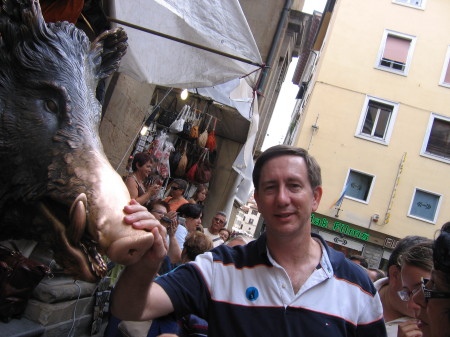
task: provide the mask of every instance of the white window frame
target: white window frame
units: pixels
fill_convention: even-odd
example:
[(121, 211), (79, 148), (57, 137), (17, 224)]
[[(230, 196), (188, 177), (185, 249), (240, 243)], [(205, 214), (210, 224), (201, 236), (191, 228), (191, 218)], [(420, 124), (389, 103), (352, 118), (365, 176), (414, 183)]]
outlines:
[[(356, 137), (361, 138), (378, 143), (385, 145), (388, 145), (390, 141), (398, 111), (399, 103), (394, 102), (371, 96), (367, 95), (366, 96), (363, 107), (361, 112), (360, 117), (355, 134)], [(392, 112), (388, 124), (386, 128), (385, 137), (381, 138), (374, 136), (369, 135), (362, 133), (362, 129), (364, 125), (366, 118), (368, 106), (370, 101), (375, 101), (387, 105), (392, 106)]]
[(429, 120), (421, 150), (420, 155), (443, 162), (450, 164), (450, 159), (446, 158), (427, 152), (426, 151), (433, 123), (435, 119), (439, 119), (444, 120), (450, 122), (450, 117), (448, 117), (440, 115), (433, 113), (431, 113), (429, 119)]
[(426, 0), (422, 0), (420, 5), (418, 5), (411, 3), (407, 3), (410, 2), (414, 2), (414, 0), (405, 0), (409, 2), (405, 2), (400, 0), (393, 0), (392, 2), (396, 4), (401, 5), (418, 9), (420, 9), (424, 10), (426, 5)]
[(376, 178), (375, 175), (370, 174), (366, 172), (358, 170), (351, 168), (349, 168), (347, 174), (344, 185), (343, 190), (344, 192), (346, 185), (347, 187), (349, 177), (351, 171), (355, 172), (372, 177), (372, 182), (367, 195), (367, 199), (366, 201), (349, 196), (346, 193), (344, 196), (345, 198), (359, 202), (364, 204), (368, 204), (369, 203), (375, 182)]
[[(436, 224), (442, 201), (442, 194), (441, 194), (423, 189), (424, 188), (415, 187), (412, 194), (410, 205), (408, 209), (408, 211), (407, 216), (415, 219), (433, 224)], [(418, 190), (422, 192), (428, 193), (436, 196), (440, 198), (439, 199), (434, 217), (435, 218), (431, 221), (411, 214), (411, 209), (413, 205), (415, 196)]]
[[(397, 32), (391, 30), (385, 29), (380, 46), (375, 65), (375, 68), (381, 70), (401, 75), (407, 76), (410, 68), (411, 62), (415, 47), (416, 41), (416, 37), (411, 35), (406, 34)], [(411, 41), (406, 62), (405, 64), (405, 68), (403, 71), (387, 67), (380, 64), (383, 56), (387, 38), (389, 35), (409, 40)]]
[(447, 51), (443, 67), (440, 79), (439, 85), (450, 88), (450, 83), (444, 82), (445, 77), (447, 72), (447, 69), (450, 68), (450, 44), (447, 49)]

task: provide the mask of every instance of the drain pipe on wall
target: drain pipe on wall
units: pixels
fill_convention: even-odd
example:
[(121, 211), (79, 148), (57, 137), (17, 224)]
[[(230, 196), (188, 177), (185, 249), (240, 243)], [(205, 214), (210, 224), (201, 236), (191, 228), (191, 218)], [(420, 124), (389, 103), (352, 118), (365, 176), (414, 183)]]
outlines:
[(291, 7), (294, 0), (286, 0), (283, 10), (282, 10), (280, 18), (278, 22), (276, 31), (265, 63), (265, 66), (262, 71), (259, 81), (257, 91), (258, 95), (262, 95), (266, 82), (266, 77), (267, 79), (268, 72), (272, 65), (273, 59), (284, 27)]

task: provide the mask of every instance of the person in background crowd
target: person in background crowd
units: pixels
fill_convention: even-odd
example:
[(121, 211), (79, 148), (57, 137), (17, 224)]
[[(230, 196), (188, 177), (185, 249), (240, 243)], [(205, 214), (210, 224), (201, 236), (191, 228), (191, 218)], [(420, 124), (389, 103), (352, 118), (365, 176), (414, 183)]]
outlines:
[(349, 257), (350, 261), (352, 261), (354, 263), (358, 264), (367, 269), (369, 267), (368, 265), (368, 261), (363, 256), (357, 255), (353, 255)]
[(224, 242), (225, 244), (228, 241), (231, 235), (231, 233), (228, 229), (224, 228), (221, 228), (219, 231), (219, 235)]
[(205, 200), (207, 196), (208, 190), (206, 186), (202, 184), (201, 184), (199, 185), (198, 185), (196, 190), (192, 198), (192, 199), (189, 200), (190, 203), (203, 205)]
[(190, 232), (186, 238), (185, 245), (182, 252), (182, 263), (187, 263), (191, 261), (194, 261), (197, 256), (203, 253), (212, 249), (213, 247), (213, 243), (205, 234), (198, 231)]
[(415, 317), (419, 320), (418, 324), (422, 332), (424, 337), (450, 337), (450, 222), (446, 222), (442, 227), (438, 236), (433, 245), (433, 268), (430, 280), (424, 279), (421, 286), (421, 291), (417, 291), (413, 296), (413, 301), (419, 306), (415, 308)]
[(185, 219), (185, 226), (188, 233), (191, 233), (195, 231), (202, 231), (203, 228), (201, 223), (202, 219), (202, 213), (203, 209), (201, 205), (188, 203), (183, 205), (178, 208), (177, 212), (179, 216)]
[(143, 153), (136, 153), (133, 159), (132, 166), (133, 173), (125, 179), (125, 183), (132, 199), (134, 199), (142, 205), (146, 205), (159, 191), (160, 187), (159, 185), (147, 186), (144, 185), (144, 181), (151, 173), (153, 169), (154, 162), (154, 158), (148, 153), (141, 152)]
[(212, 219), (210, 227), (209, 227), (203, 232), (213, 241), (214, 247), (216, 247), (224, 243), (224, 242), (220, 235), (219, 236), (220, 229), (221, 229), (225, 226), (227, 222), (227, 218), (225, 213), (223, 212), (217, 212), (215, 216)]
[(165, 253), (164, 229), (150, 221), (134, 221), (134, 214), (125, 216), (125, 223), (131, 224), (133, 228), (150, 230), (155, 240), (153, 245), (139, 261), (126, 267), (116, 285), (112, 300), (112, 313), (123, 319), (139, 320), (152, 319), (174, 312), (178, 316), (193, 313), (209, 320), (208, 336), (290, 336), (339, 337), (343, 336), (366, 337), (386, 337), (380, 298), (366, 272), (345, 258), (343, 254), (330, 248), (320, 236), (311, 232), (311, 213), (317, 210), (322, 194), (320, 167), (306, 150), (284, 145), (278, 145), (263, 152), (256, 161), (253, 176), (256, 203), (266, 222), (266, 231), (256, 240), (244, 246), (230, 247), (222, 245), (200, 255), (196, 259), (157, 279), (153, 283), (149, 281), (156, 272)]
[[(185, 229), (181, 228), (178, 224), (175, 211), (171, 216), (168, 212), (169, 210), (169, 206), (166, 202), (159, 200), (153, 202), (147, 207), (151, 214), (153, 214), (157, 220), (161, 222), (162, 225), (166, 227), (167, 233), (166, 239), (168, 243), (168, 253), (167, 255), (168, 259), (167, 263), (177, 263), (181, 261), (181, 250), (180, 241), (182, 245), (184, 243), (184, 239), (187, 233)], [(179, 238), (180, 239), (176, 238), (178, 233)]]
[(372, 281), (372, 282), (376, 282), (378, 280), (386, 277), (386, 275), (384, 271), (379, 269), (373, 268), (367, 268), (367, 271), (369, 276)]
[(418, 243), (429, 241), (426, 237), (418, 236), (407, 236), (399, 241), (396, 247), (391, 254), (388, 262), (387, 271), (387, 277), (376, 281), (374, 284), (379, 293), (383, 307), (383, 313), (388, 335), (388, 337), (396, 337), (398, 332), (398, 324), (412, 319), (414, 314), (407, 306), (407, 302), (402, 301), (398, 295), (398, 291), (402, 290), (401, 270), (399, 263), (399, 257), (410, 247)]
[(253, 240), (243, 235), (239, 235), (241, 234), (233, 236), (230, 240), (225, 243), (225, 244), (230, 247), (238, 246), (242, 246), (247, 244)]
[[(433, 267), (432, 246), (432, 242), (430, 239), (429, 241), (417, 244), (411, 247), (400, 256), (399, 262), (401, 269), (402, 289), (398, 293), (401, 300), (406, 302), (409, 310), (413, 312), (419, 308), (412, 300), (412, 296), (421, 289), (422, 281), (423, 278), (429, 278)], [(398, 324), (398, 337), (420, 337), (423, 335), (419, 327), (416, 319), (411, 319)]]
[(171, 185), (170, 190), (169, 197), (165, 198), (164, 201), (168, 203), (170, 208), (170, 211), (176, 211), (180, 206), (188, 203), (188, 202), (183, 196), (184, 193), (187, 187), (187, 182), (181, 179), (174, 179)]

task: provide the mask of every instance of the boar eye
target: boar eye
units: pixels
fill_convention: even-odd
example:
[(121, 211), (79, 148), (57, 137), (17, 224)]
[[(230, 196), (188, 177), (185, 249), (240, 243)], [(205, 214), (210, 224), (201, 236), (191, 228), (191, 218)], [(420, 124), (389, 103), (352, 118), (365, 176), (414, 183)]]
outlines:
[(45, 101), (45, 106), (48, 111), (52, 113), (57, 114), (58, 112), (58, 105), (52, 100), (49, 99)]

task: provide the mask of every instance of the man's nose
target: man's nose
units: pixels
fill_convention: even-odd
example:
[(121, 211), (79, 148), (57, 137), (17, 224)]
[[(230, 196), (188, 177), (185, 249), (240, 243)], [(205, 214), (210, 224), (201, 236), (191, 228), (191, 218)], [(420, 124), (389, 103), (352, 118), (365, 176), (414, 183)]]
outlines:
[(283, 205), (287, 203), (289, 203), (289, 192), (285, 186), (280, 186), (277, 194), (276, 200), (278, 204)]

